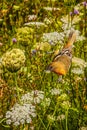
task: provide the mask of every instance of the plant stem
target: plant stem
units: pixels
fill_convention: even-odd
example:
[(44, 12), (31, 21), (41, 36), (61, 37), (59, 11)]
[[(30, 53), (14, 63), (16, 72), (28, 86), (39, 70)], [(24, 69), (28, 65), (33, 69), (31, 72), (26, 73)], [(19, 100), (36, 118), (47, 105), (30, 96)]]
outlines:
[(67, 121), (68, 117), (68, 108), (65, 113), (66, 121), (66, 130), (68, 130), (68, 125)]
[(20, 103), (20, 98), (18, 86), (17, 81), (17, 73), (14, 73), (14, 78), (16, 89), (18, 100)]

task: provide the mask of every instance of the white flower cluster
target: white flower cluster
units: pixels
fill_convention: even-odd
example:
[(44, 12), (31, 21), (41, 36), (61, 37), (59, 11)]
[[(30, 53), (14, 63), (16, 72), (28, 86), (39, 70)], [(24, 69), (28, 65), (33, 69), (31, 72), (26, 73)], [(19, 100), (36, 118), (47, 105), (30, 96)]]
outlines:
[(71, 23), (68, 17), (69, 16), (64, 16), (66, 17), (62, 17), (61, 20), (63, 22), (62, 29), (65, 31), (61, 32), (65, 34), (65, 37), (68, 37), (70, 32), (71, 31), (75, 31), (77, 36), (76, 37), (76, 41), (82, 41), (86, 39), (84, 36), (80, 35), (80, 31), (76, 30), (75, 27), (75, 23), (79, 22), (80, 20), (80, 18), (78, 16), (74, 17), (73, 21), (72, 22), (74, 23)]
[(52, 32), (50, 33), (44, 33), (42, 39), (44, 42), (48, 42), (52, 45), (54, 45), (58, 43), (56, 42), (63, 43), (64, 39), (64, 35), (65, 34), (56, 32)]
[(84, 74), (84, 71), (80, 68), (73, 68), (71, 72), (78, 75), (83, 74)]
[(64, 120), (65, 119), (65, 115), (63, 114), (62, 114), (58, 116), (57, 119), (59, 121)]
[(47, 26), (42, 22), (27, 22), (29, 23), (25, 23), (24, 26), (27, 26), (40, 28), (42, 26)]
[(28, 19), (29, 21), (34, 20), (38, 19), (37, 18), (37, 15), (31, 14), (33, 15), (28, 15)]
[(54, 45), (58, 43), (58, 41), (61, 45), (62, 44), (64, 43), (64, 39), (69, 37), (69, 35), (71, 31), (75, 31), (75, 32), (77, 36), (76, 37), (76, 41), (81, 41), (85, 40), (85, 37), (80, 35), (80, 31), (73, 29), (75, 28), (69, 28), (71, 29), (66, 29), (62, 32), (58, 33), (58, 32), (44, 33), (42, 37), (42, 41), (50, 43), (50, 45)]
[(86, 39), (84, 36), (80, 35), (80, 31), (74, 29), (74, 27), (70, 27), (72, 28), (66, 29), (61, 33), (65, 36), (63, 37), (67, 37), (67, 39), (71, 31), (75, 31), (76, 35), (76, 41), (82, 41)]
[(8, 125), (13, 124), (14, 126), (18, 126), (18, 125), (26, 123), (30, 123), (32, 122), (32, 118), (36, 117), (37, 114), (36, 113), (35, 104), (37, 104), (41, 102), (42, 99), (43, 101), (44, 96), (44, 92), (42, 91), (36, 90), (34, 91), (33, 91), (22, 96), (20, 102), (21, 100), (21, 104), (16, 103), (10, 111), (7, 111), (6, 116), (6, 122)]
[(6, 123), (10, 125), (11, 123), (16, 126), (21, 125), (19, 124), (30, 123), (32, 122), (32, 117), (36, 117), (36, 113), (35, 106), (34, 106), (31, 104), (25, 104), (21, 105), (19, 104), (15, 104), (11, 110), (9, 111), (7, 111), (6, 115), (7, 121), (6, 119)]
[(50, 91), (52, 95), (59, 95), (60, 94), (62, 90), (61, 89), (53, 88), (54, 89), (50, 89), (52, 90)]
[(35, 90), (35, 91), (30, 92), (32, 93), (28, 93), (24, 95), (21, 97), (21, 101), (24, 103), (31, 103), (36, 104), (42, 102), (40, 101), (44, 99), (44, 92), (43, 91)]
[(78, 67), (83, 68), (87, 67), (87, 62), (86, 62), (82, 59), (77, 57), (73, 57), (72, 62), (74, 66), (80, 66)]
[(71, 17), (67, 15), (65, 17), (64, 15), (61, 19), (61, 20), (65, 26), (65, 24), (66, 24), (68, 28), (70, 24), (70, 26), (75, 26), (73, 25), (77, 23), (82, 19), (78, 16), (74, 16), (73, 20), (71, 22)]
[(73, 69), (72, 67), (72, 73), (80, 75), (80, 74), (84, 74), (84, 68), (87, 67), (87, 62), (86, 62), (82, 59), (81, 58), (73, 57), (72, 60), (72, 65)]
[(60, 8), (50, 7), (44, 7), (45, 10), (50, 11), (60, 11)]

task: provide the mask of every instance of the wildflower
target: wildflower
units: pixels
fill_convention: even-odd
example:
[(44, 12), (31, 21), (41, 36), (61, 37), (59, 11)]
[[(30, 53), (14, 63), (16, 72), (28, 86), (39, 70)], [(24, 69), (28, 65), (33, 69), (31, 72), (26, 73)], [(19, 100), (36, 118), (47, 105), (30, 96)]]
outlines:
[(44, 7), (45, 10), (50, 11), (60, 11), (60, 8), (48, 7)]
[(9, 118), (6, 122), (6, 124), (10, 125), (11, 124), (11, 120)]
[(44, 23), (48, 25), (52, 23), (52, 20), (47, 18), (47, 16), (44, 20)]
[(2, 65), (8, 69), (6, 70), (9, 70), (11, 72), (15, 72), (19, 70), (24, 64), (25, 62), (25, 56), (23, 51), (19, 49), (12, 49), (12, 50), (5, 53), (2, 57)]
[(31, 53), (33, 55), (35, 55), (37, 51), (36, 49), (33, 49)]
[(81, 58), (73, 57), (72, 59), (72, 63), (74, 64), (71, 64), (75, 67), (78, 67), (83, 69), (83, 68), (87, 67), (87, 62), (86, 62), (82, 59)]
[(54, 41), (50, 40), (49, 43), (50, 45), (54, 45)]
[(69, 108), (71, 105), (69, 101), (64, 101), (61, 103), (61, 107), (65, 109)]
[(81, 68), (77, 67), (79, 68), (73, 68), (71, 72), (75, 74), (81, 75), (79, 74), (84, 74), (84, 72)]
[(44, 41), (42, 42), (41, 42), (38, 44), (36, 45), (38, 46), (37, 49), (38, 51), (38, 49), (41, 50), (42, 50), (46, 52), (50, 50), (51, 48), (50, 44), (48, 42)]
[(76, 40), (77, 41), (84, 41), (86, 38), (84, 36), (80, 35), (79, 34)]
[(61, 93), (61, 89), (53, 88), (55, 89), (51, 89), (51, 94), (54, 95), (59, 95)]
[(17, 41), (21, 44), (23, 45), (21, 46), (29, 46), (27, 45), (31, 44), (31, 40), (33, 39), (33, 29), (28, 27), (20, 27), (22, 28), (18, 28), (17, 31), (16, 38), (17, 36)]
[(45, 108), (49, 107), (51, 102), (51, 99), (49, 98), (45, 98), (41, 103), (42, 107)]
[[(73, 27), (74, 28), (75, 28), (75, 24), (79, 22), (81, 19), (78, 15), (75, 15), (73, 13), (72, 11), (72, 15), (74, 15), (74, 16), (72, 21), (72, 25), (71, 22), (68, 22), (72, 19), (69, 19), (68, 15), (62, 17), (61, 20), (63, 23), (63, 27), (62, 25), (63, 30), (70, 29)], [(71, 14), (71, 13), (70, 12), (70, 14)]]
[(73, 12), (70, 12), (70, 16), (74, 15), (73, 14)]
[(43, 91), (36, 90), (34, 91), (30, 92), (32, 93), (28, 93), (24, 95), (21, 97), (21, 101), (24, 103), (32, 103), (37, 104), (41, 102), (42, 99), (43, 101), (44, 96), (44, 92)]
[(21, 124), (30, 123), (32, 122), (32, 118), (35, 118), (36, 116), (36, 112), (35, 105), (32, 104), (37, 104), (41, 102), (41, 99), (42, 101), (44, 97), (44, 93), (43, 91), (35, 90), (36, 91), (32, 91), (22, 96), (20, 100), (22, 104), (20, 104), (16, 103), (10, 110), (11, 111), (7, 111), (6, 114), (6, 123), (10, 125), (11, 124), (15, 125), (16, 126), (20, 125)]
[(29, 21), (36, 20), (37, 19), (37, 15), (33, 15), (35, 14), (31, 15), (28, 15), (28, 19)]
[(42, 22), (27, 22), (29, 23), (25, 23), (24, 26), (29, 26), (32, 27), (30, 26), (34, 27), (41, 28), (39, 27), (44, 26), (46, 25)]
[(63, 101), (67, 101), (68, 99), (68, 98), (67, 94), (64, 93), (62, 94), (58, 97), (58, 101), (63, 102)]
[(48, 121), (52, 123), (53, 122), (55, 121), (55, 117), (52, 115), (48, 115), (47, 117)]
[(47, 41), (49, 44), (54, 45), (58, 42), (61, 43), (59, 42), (64, 40), (64, 39), (61, 35), (61, 33), (56, 32), (52, 32), (50, 33), (44, 33), (42, 39), (43, 41)]
[[(74, 27), (69, 29), (67, 29), (68, 24), (66, 24), (65, 28), (64, 26), (65, 29), (63, 33), (65, 36), (63, 37), (68, 37), (68, 36), (71, 31), (75, 31), (76, 35), (76, 41), (82, 41), (86, 39), (84, 36), (80, 35), (80, 31), (79, 30), (75, 30)], [(64, 23), (64, 25), (65, 25), (65, 24)]]
[(12, 40), (13, 43), (16, 43), (17, 41), (16, 37), (15, 39), (14, 37)]
[(87, 2), (85, 1), (83, 2), (82, 2), (84, 6), (87, 6)]
[(34, 98), (34, 102), (35, 104), (40, 103), (41, 99), (42, 101), (44, 97), (44, 92), (42, 91), (34, 90), (36, 91), (32, 91), (33, 96), (34, 94), (33, 100)]
[(74, 14), (79, 14), (79, 11), (75, 9), (74, 10)]
[(26, 103), (22, 105), (16, 103), (10, 111), (7, 111), (6, 116), (6, 120), (7, 118), (6, 122), (8, 125), (12, 124), (16, 126), (21, 125), (19, 124), (30, 123), (32, 122), (32, 116), (33, 118), (36, 117), (36, 113), (35, 106), (34, 106), (31, 104), (26, 104)]
[(65, 119), (65, 115), (63, 114), (62, 114), (58, 116), (57, 119), (58, 120), (60, 121)]

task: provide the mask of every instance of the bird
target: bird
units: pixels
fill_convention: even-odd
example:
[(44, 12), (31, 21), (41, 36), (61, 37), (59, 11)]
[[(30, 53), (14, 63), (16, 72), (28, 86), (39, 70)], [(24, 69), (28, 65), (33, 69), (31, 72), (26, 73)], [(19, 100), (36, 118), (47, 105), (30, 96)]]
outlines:
[(59, 51), (58, 54), (55, 55), (52, 62), (48, 65), (47, 70), (55, 73), (58, 75), (66, 75), (70, 68), (72, 60), (72, 52), (73, 44), (76, 40), (76, 32), (75, 31), (71, 31), (69, 34), (68, 41), (67, 42), (62, 49), (62, 50)]

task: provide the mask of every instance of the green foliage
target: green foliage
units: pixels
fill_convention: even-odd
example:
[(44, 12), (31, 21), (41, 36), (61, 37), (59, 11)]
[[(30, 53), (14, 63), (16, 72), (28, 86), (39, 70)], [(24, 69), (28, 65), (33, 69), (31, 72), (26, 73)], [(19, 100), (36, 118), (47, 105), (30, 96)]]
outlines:
[[(58, 0), (49, 0), (45, 1), (35, 0), (16, 0), (18, 1), (13, 0), (7, 1), (5, 0), (0, 2), (1, 13), (0, 18), (0, 26), (1, 30), (0, 35), (0, 96), (1, 100), (0, 105), (0, 118), (1, 130), (33, 130), (31, 129), (40, 130), (81, 130), (87, 128), (87, 72), (87, 47), (86, 43), (87, 39), (86, 36), (87, 32), (86, 23), (86, 9), (87, 3), (77, 3), (76, 5), (76, 0), (66, 0), (62, 1)], [(73, 48), (73, 52), (72, 65), (68, 74), (60, 81), (59, 76), (53, 73), (47, 73), (46, 68), (51, 62), (53, 58), (64, 45), (66, 43), (70, 30), (76, 30), (77, 38)]]

